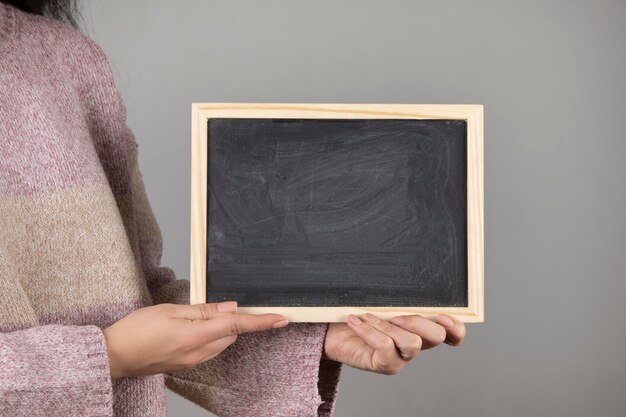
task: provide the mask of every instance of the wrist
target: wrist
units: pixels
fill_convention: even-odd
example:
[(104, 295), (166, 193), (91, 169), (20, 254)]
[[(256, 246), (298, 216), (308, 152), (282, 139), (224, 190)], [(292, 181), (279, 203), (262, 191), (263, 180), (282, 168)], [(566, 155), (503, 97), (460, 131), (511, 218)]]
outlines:
[(122, 361), (120, 359), (120, 353), (117, 345), (115, 336), (112, 333), (110, 328), (102, 329), (104, 336), (105, 340), (107, 349), (108, 360), (111, 378), (113, 379), (117, 378), (121, 378), (127, 376), (123, 369), (121, 365)]
[(328, 344), (329, 336), (329, 332), (330, 328), (333, 324), (329, 323), (325, 334), (323, 345), (321, 357), (321, 360), (334, 360), (328, 354), (329, 342)]

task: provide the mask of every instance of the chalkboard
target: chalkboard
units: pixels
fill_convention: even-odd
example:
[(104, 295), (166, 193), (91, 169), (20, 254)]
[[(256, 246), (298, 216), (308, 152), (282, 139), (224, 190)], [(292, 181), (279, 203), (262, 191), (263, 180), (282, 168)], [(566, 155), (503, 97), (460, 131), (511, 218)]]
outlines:
[(470, 308), (472, 290), (468, 272), (469, 257), (468, 244), (468, 119), (451, 118), (361, 117), (302, 117), (277, 115), (273, 117), (205, 117), (202, 129), (206, 131), (206, 144), (203, 148), (204, 178), (204, 302), (237, 300), (240, 308), (332, 308), (341, 307), (464, 311)]

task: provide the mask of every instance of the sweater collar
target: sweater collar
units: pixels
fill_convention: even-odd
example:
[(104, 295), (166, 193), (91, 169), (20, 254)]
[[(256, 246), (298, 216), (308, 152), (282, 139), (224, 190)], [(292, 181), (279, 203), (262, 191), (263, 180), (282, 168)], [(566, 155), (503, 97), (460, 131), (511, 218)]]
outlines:
[(16, 20), (15, 11), (13, 7), (0, 1), (0, 52), (4, 51), (5, 49), (9, 47), (13, 38), (15, 32)]

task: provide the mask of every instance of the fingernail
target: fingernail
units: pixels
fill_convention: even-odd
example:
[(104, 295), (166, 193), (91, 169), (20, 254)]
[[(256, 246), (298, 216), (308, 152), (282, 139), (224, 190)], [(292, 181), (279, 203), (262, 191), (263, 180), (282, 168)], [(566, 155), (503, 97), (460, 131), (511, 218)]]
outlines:
[(369, 313), (368, 313), (363, 316), (363, 319), (368, 323), (376, 325), (377, 324), (380, 322), (380, 319), (374, 315)]
[(287, 319), (283, 319), (283, 320), (277, 322), (271, 327), (276, 328), (280, 328), (284, 327), (289, 323)]
[(233, 312), (236, 311), (237, 307), (237, 302), (235, 301), (225, 301), (227, 302), (222, 302), (217, 304), (217, 311), (221, 313)]
[(353, 315), (349, 315), (347, 319), (347, 321), (351, 324), (356, 326), (360, 326), (362, 323), (362, 321), (357, 317)]
[(454, 327), (455, 325), (454, 321), (450, 318), (446, 316), (438, 316), (436, 320), (438, 324), (442, 325), (442, 326), (450, 329)]

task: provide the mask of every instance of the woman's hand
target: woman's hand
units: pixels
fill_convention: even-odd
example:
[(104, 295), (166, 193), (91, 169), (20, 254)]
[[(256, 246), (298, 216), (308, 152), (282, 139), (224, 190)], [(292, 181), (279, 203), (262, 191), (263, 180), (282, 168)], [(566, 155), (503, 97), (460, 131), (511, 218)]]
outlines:
[(418, 315), (397, 316), (387, 321), (368, 313), (360, 318), (350, 314), (346, 323), (330, 323), (324, 345), (324, 353), (327, 358), (344, 363), (355, 368), (383, 374), (396, 374), (411, 360), (417, 356), (420, 351), (434, 347), (444, 342), (457, 347), (462, 343), (466, 333), (466, 329), (463, 323), (447, 315), (438, 315), (434, 321)]
[(238, 334), (284, 327), (288, 322), (283, 316), (276, 314), (251, 315), (234, 313), (237, 307), (236, 301), (230, 301), (221, 303), (190, 305), (160, 304), (136, 310), (103, 331), (106, 341), (110, 367), (111, 377), (115, 378), (172, 372), (190, 367), (215, 357), (235, 341)]

